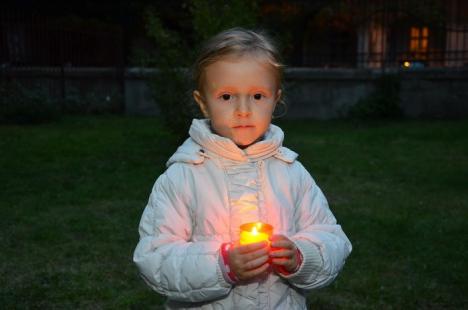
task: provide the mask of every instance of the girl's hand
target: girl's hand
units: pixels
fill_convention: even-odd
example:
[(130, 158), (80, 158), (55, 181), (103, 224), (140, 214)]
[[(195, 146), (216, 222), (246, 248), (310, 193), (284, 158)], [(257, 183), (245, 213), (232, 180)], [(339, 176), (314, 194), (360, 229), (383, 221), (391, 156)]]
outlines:
[(272, 264), (275, 271), (284, 274), (290, 274), (296, 272), (299, 268), (302, 261), (301, 253), (300, 252), (292, 241), (283, 235), (274, 235), (270, 238), (271, 242), (271, 250), (270, 255)]
[(261, 275), (267, 271), (270, 265), (269, 262), (269, 250), (268, 243), (264, 241), (245, 245), (238, 245), (231, 248), (229, 252), (229, 265), (232, 271), (240, 281), (246, 281)]

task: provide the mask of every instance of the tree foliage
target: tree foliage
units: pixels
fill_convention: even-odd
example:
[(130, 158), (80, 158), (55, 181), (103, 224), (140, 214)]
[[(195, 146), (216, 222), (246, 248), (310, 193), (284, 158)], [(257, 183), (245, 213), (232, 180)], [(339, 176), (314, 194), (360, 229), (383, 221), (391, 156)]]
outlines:
[(191, 95), (194, 85), (191, 78), (190, 67), (196, 56), (196, 51), (204, 40), (223, 30), (234, 27), (253, 28), (256, 24), (258, 12), (257, 2), (245, 0), (225, 1), (193, 0), (189, 2), (188, 9), (193, 32), (184, 31), (184, 27), (166, 22), (155, 7), (148, 6), (144, 13), (147, 36), (157, 45), (157, 51), (155, 55), (144, 55), (144, 65), (156, 67), (158, 72), (149, 84), (155, 101), (159, 108), (166, 126), (181, 138), (185, 137), (192, 118), (200, 116), (198, 110), (193, 101)]

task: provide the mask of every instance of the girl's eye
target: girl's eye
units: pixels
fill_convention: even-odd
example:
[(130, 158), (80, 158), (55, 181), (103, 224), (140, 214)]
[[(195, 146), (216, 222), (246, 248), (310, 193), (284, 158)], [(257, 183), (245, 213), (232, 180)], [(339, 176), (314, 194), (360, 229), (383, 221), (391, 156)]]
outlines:
[(222, 100), (227, 101), (229, 101), (230, 100), (232, 96), (229, 94), (224, 94), (221, 96)]
[(261, 95), (263, 94), (257, 93), (253, 95), (253, 98), (256, 100), (261, 100), (263, 96)]

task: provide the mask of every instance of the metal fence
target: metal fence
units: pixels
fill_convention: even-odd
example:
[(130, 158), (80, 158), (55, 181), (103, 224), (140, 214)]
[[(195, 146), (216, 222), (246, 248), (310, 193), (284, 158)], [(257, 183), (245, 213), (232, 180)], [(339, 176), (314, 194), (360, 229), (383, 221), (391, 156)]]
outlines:
[[(296, 36), (293, 45), (302, 47), (294, 63), (300, 66), (313, 67), (378, 68), (391, 67), (462, 67), (468, 65), (468, 1), (460, 0), (370, 0), (307, 1), (287, 1), (299, 8), (289, 17), (302, 20), (303, 36)], [(125, 50), (122, 27), (76, 19), (35, 15), (24, 10), (4, 10), (0, 11), (0, 66), (114, 67), (125, 66)]]
[(320, 18), (324, 13), (319, 10), (315, 15), (309, 17), (310, 21), (305, 29), (305, 35), (303, 57), (303, 65), (315, 67), (334, 67), (369, 68), (400, 67), (406, 68), (421, 67), (468, 67), (468, 1), (458, 0), (422, 0), (418, 1), (410, 0), (349, 0), (336, 2), (321, 10), (327, 12), (326, 21)]
[[(78, 110), (77, 106), (71, 108), (70, 102), (83, 102), (79, 108), (83, 110), (103, 110), (122, 111), (123, 107), (125, 62), (124, 61), (123, 33), (121, 27), (78, 18), (40, 15), (23, 10), (13, 9), (2, 9), (0, 13), (0, 82), (18, 82), (28, 89), (40, 89), (46, 92), (52, 98), (56, 98), (61, 103), (64, 110)], [(106, 107), (102, 107), (101, 101), (105, 104), (109, 102)]]
[(77, 18), (53, 17), (39, 15), (22, 10), (0, 10), (0, 64), (14, 66), (65, 66), (88, 67), (103, 67), (120, 66), (124, 64), (122, 41), (122, 30), (117, 26), (98, 24)]

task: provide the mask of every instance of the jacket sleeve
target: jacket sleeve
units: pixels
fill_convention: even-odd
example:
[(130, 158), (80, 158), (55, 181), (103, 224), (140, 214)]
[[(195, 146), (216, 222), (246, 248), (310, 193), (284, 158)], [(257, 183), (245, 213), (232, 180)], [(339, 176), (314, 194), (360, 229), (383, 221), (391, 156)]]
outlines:
[(320, 189), (310, 175), (300, 163), (301, 184), (302, 190), (299, 191), (299, 197), (294, 216), (297, 230), (297, 233), (291, 237), (303, 255), (303, 262), (298, 271), (285, 277), (292, 284), (297, 287), (304, 289), (309, 289), (322, 287), (327, 285), (334, 280), (344, 265), (345, 260), (352, 250), (352, 245), (340, 226), (329, 208), (327, 200)]
[(225, 281), (218, 262), (220, 242), (214, 241), (208, 241), (194, 242), (190, 241), (192, 232), (192, 220), (190, 215), (189, 200), (184, 195), (183, 184), (175, 185), (167, 175), (167, 172), (160, 176), (154, 186), (147, 205), (141, 219), (139, 229), (140, 239), (134, 253), (133, 259), (139, 270), (142, 277), (152, 289), (174, 300), (192, 302), (208, 301), (228, 294), (232, 287)]

